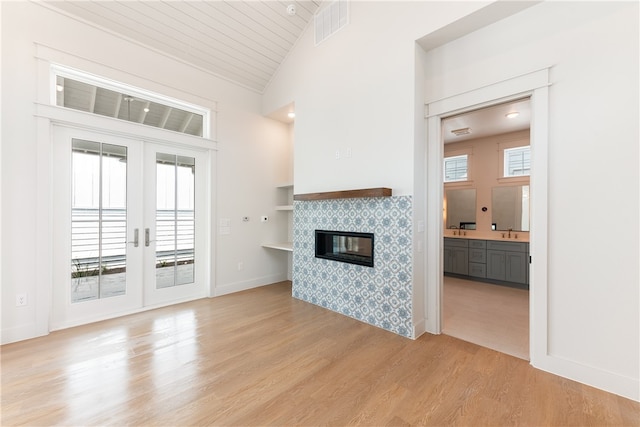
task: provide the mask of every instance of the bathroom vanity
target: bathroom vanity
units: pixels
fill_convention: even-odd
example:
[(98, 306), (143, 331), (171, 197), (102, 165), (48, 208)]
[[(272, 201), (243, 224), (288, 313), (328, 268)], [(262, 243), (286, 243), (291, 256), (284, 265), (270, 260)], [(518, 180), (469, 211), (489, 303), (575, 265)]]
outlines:
[(529, 289), (529, 242), (498, 240), (489, 240), (469, 238), (461, 238), (444, 237), (444, 271), (445, 275), (524, 289)]

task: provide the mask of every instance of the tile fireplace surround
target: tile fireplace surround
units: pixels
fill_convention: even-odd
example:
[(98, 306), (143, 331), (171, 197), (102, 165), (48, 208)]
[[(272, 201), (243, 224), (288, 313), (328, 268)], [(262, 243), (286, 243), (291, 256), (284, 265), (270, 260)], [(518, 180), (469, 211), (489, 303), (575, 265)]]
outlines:
[[(293, 246), (293, 297), (297, 298), (404, 336), (412, 338), (412, 196), (393, 196), (389, 197), (379, 197), (300, 201), (294, 201)], [(315, 257), (315, 229), (323, 230), (374, 233), (374, 268), (319, 258)]]

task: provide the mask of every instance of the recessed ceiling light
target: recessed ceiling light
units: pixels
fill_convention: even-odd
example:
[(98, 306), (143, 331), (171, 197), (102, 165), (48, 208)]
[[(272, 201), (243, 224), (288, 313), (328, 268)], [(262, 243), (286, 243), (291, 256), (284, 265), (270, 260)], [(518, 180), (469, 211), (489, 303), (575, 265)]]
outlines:
[(289, 112), (288, 111), (287, 116), (290, 118), (295, 118), (295, 112)]
[(56, 84), (56, 89), (58, 92), (62, 92), (64, 89), (64, 87), (62, 85), (58, 84), (57, 86)]
[(504, 116), (510, 119), (514, 118), (518, 116), (519, 116), (519, 112), (515, 111), (507, 114)]
[(461, 136), (470, 134), (471, 133), (471, 129), (467, 127), (468, 128), (463, 128), (457, 129), (450, 131), (453, 133), (457, 136)]
[(143, 109), (145, 113), (147, 113), (151, 110), (147, 107), (146, 107)]

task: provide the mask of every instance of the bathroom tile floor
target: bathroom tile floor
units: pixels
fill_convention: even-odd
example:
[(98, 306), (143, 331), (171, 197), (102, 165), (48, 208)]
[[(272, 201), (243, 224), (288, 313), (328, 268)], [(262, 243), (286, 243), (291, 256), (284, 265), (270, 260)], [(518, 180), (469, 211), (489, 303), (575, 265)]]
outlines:
[(450, 336), (523, 359), (529, 360), (529, 291), (444, 276), (443, 303), (443, 333)]

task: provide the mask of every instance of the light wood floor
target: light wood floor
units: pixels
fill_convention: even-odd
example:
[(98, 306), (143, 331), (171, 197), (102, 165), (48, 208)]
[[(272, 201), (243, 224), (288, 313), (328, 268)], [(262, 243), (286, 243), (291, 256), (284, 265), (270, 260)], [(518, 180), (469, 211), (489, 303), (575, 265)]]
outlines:
[(186, 426), (191, 425), (284, 425), (288, 426), (341, 425), (389, 426), (426, 425), (638, 426), (640, 418), (640, 404), (532, 368), (526, 361), (447, 336), (424, 335), (413, 341), (292, 298), (289, 281), (245, 292), (192, 302), (71, 329), (2, 347), (2, 425), (146, 425)]
[(443, 288), (443, 333), (457, 338), (524, 359), (529, 361), (529, 292), (525, 290), (472, 281), (445, 276)]

